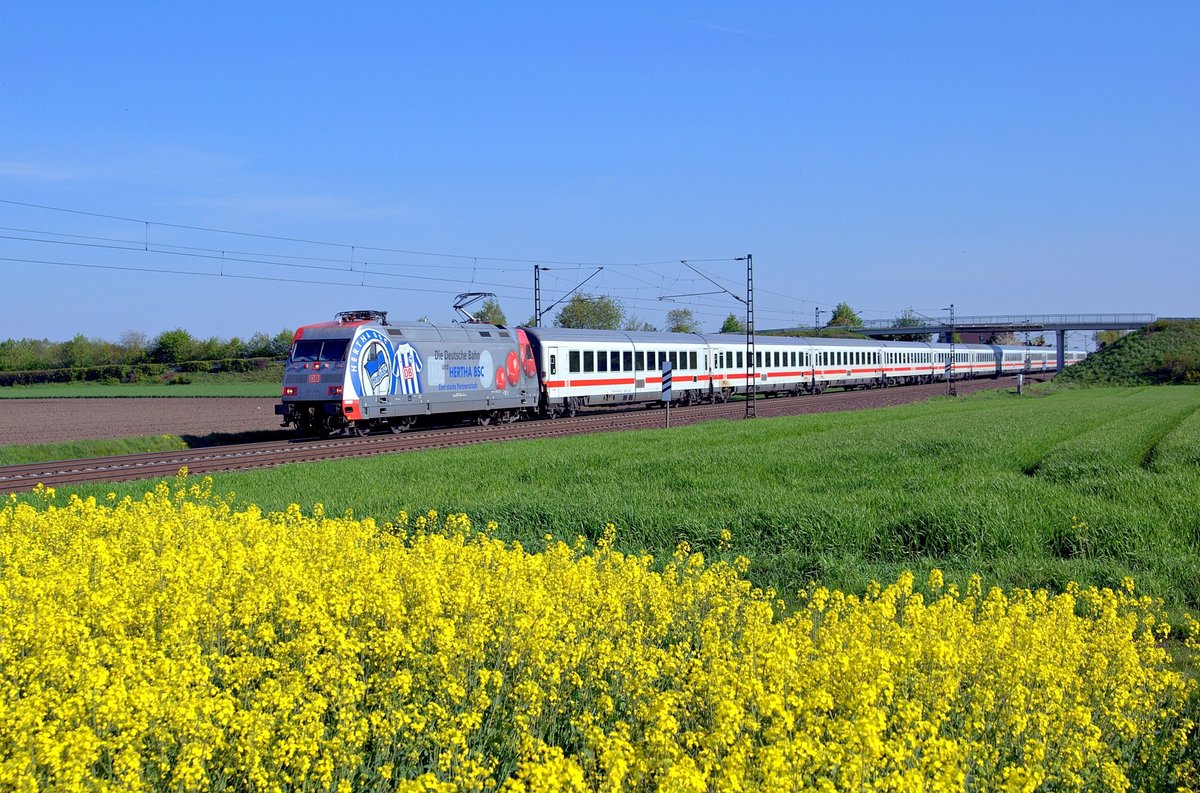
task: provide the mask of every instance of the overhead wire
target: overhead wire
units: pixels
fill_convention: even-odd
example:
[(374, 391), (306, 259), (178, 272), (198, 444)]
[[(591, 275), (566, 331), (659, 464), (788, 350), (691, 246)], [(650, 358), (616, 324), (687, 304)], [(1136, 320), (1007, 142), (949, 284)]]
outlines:
[[(632, 262), (596, 262), (487, 256), (413, 250), (256, 233), (191, 224), (172, 223), (0, 198), (0, 204), (142, 225), (142, 240), (17, 227), (0, 227), (4, 231), (34, 236), (0, 235), (0, 239), (37, 244), (52, 244), (217, 261), (217, 273), (153, 267), (136, 267), (0, 257), (0, 261), (20, 261), (36, 264), (196, 276), (238, 277), (251, 280), (336, 286), (356, 286), (340, 282), (227, 272), (228, 264), (258, 265), (312, 271), (347, 271), (347, 258), (185, 245), (163, 241), (152, 242), (151, 227), (238, 236), (243, 238), (347, 249), (349, 257), (348, 270), (360, 274), (358, 287), (367, 287), (367, 276), (447, 284), (446, 290), (422, 289), (416, 291), (448, 295), (461, 288), (464, 277), (451, 277), (452, 272), (470, 273), (471, 286), (511, 290), (513, 283), (477, 280), (479, 263), (537, 265), (551, 272), (599, 267), (622, 269), (622, 279), (640, 284), (632, 287), (608, 282), (608, 291), (622, 296), (632, 306), (645, 309), (662, 308), (661, 296), (670, 277), (675, 284), (696, 282), (661, 270), (681, 264), (679, 259)], [(833, 306), (835, 302), (803, 298), (760, 287), (757, 313), (764, 318), (792, 319), (798, 314), (794, 308), (776, 308), (762, 302), (761, 296), (769, 295), (793, 302)], [(430, 262), (401, 262), (361, 258), (363, 252), (383, 253), (430, 258), (460, 260), (461, 264)], [(685, 303), (701, 315), (719, 316), (732, 307), (723, 302), (694, 300)], [(741, 257), (686, 258), (689, 264), (733, 263)], [(718, 272), (710, 277), (727, 285), (730, 294), (737, 294), (742, 284)], [(393, 273), (386, 270), (436, 269), (446, 271), (446, 277), (411, 273)], [(518, 268), (489, 266), (487, 272), (499, 275), (520, 272)], [(658, 276), (658, 283), (634, 274), (640, 269)], [(375, 283), (375, 287), (402, 290), (406, 288)], [(659, 293), (653, 299), (642, 296), (647, 291)], [(528, 299), (527, 294), (505, 296), (514, 299)]]

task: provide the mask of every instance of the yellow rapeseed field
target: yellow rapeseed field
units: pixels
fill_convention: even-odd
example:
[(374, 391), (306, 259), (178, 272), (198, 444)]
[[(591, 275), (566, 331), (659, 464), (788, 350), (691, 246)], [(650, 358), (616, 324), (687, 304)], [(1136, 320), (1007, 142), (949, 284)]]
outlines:
[(1168, 668), (1160, 605), (1136, 594), (1132, 582), (1117, 590), (1072, 588), (1066, 593), (984, 591), (976, 578), (961, 592), (935, 572), (918, 593), (910, 574), (856, 597), (813, 587), (791, 611), (744, 579), (746, 560), (709, 562), (683, 545), (666, 564), (614, 551), (611, 525), (596, 545), (549, 540), (537, 551), (499, 541), (460, 515), (400, 516), (392, 523), (289, 511), (239, 510), (182, 476), (138, 500), (61, 499), (45, 488), (36, 506), (10, 499), (0, 510), (0, 790), (508, 790), (746, 790), (1170, 790), (1198, 785), (1186, 706), (1193, 686)]

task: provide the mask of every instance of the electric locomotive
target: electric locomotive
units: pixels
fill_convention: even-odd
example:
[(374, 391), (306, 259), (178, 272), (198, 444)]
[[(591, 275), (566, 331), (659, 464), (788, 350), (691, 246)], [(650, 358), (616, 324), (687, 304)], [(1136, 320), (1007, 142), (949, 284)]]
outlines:
[[(1053, 350), (989, 345), (766, 336), (758, 336), (751, 354), (743, 336), (732, 334), (669, 333), (508, 327), (477, 322), (464, 307), (485, 293), (463, 293), (454, 305), (467, 321), (443, 327), (424, 322), (388, 323), (386, 312), (370, 310), (341, 312), (331, 321), (298, 328), (286, 366), (279, 415), (303, 435), (358, 434), (381, 430), (400, 432), (422, 419), (445, 421), (470, 420), (480, 424), (514, 421), (526, 414), (573, 416), (581, 407), (661, 403), (662, 369), (668, 362), (674, 375), (673, 403), (722, 402), (753, 387), (758, 395), (777, 396), (819, 393), (831, 386), (850, 390), (1053, 370)], [(1082, 351), (1063, 351), (1069, 366), (1086, 356)]]
[(447, 421), (468, 419), (480, 424), (516, 420), (523, 412), (537, 405), (538, 385), (529, 343), (522, 330), (480, 323), (439, 326), (424, 322), (388, 323), (386, 312), (373, 310), (340, 311), (333, 321), (302, 326), (296, 331), (285, 367), (281, 404), (274, 406), (284, 426), (295, 426), (301, 435), (326, 435), (341, 431), (357, 435), (384, 429), (397, 433), (426, 418)]

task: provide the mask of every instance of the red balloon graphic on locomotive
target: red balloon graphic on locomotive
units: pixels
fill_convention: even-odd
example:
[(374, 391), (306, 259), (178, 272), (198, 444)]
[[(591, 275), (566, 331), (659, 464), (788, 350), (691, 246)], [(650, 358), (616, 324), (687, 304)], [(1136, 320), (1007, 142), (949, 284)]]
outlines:
[(520, 367), (526, 378), (532, 378), (536, 377), (536, 364), (528, 337), (523, 329), (518, 329), (517, 332), (519, 361)]

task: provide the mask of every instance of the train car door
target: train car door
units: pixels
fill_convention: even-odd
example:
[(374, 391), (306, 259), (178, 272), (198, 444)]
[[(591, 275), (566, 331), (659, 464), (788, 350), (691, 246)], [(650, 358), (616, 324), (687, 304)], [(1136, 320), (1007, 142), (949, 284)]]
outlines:
[(558, 374), (559, 362), (559, 351), (556, 346), (546, 347), (546, 360), (545, 364), (546, 368), (543, 374), (543, 378), (547, 383)]

